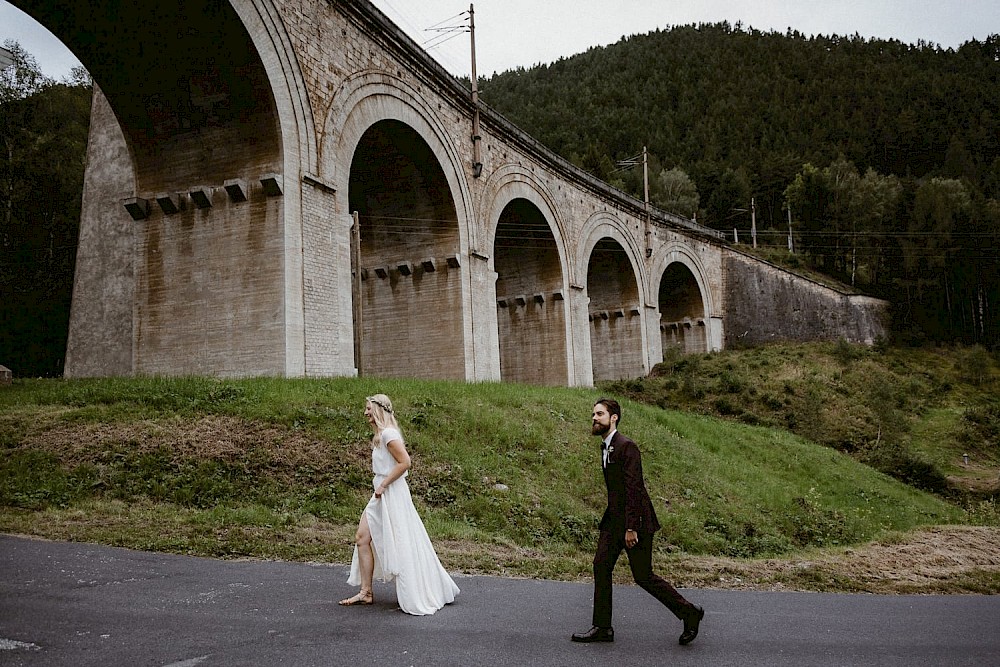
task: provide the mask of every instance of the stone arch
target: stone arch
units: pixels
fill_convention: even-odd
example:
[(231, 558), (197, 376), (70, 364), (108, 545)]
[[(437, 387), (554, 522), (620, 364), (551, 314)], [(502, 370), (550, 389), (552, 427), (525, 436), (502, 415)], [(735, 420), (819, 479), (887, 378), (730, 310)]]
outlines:
[(597, 215), (586, 224), (581, 252), (583, 261), (578, 265), (586, 270), (584, 281), (588, 298), (588, 316), (593, 376), (594, 381), (618, 379), (641, 376), (648, 372), (649, 368), (644, 320), (644, 281), (636, 240), (620, 220), (606, 213)]
[(487, 185), (493, 194), (486, 213), (488, 234), (493, 240), (490, 262), (496, 277), (496, 316), (501, 380), (552, 385), (565, 385), (569, 380), (571, 339), (570, 314), (566, 293), (567, 287), (566, 250), (558, 215), (549, 195), (532, 176), (517, 170), (505, 169)]
[(313, 114), (305, 82), (294, 50), (282, 20), (273, 0), (230, 0), (250, 34), (267, 72), (277, 109), (291, 109), (290, 117), (279, 116), (285, 165), (296, 165), (303, 171), (308, 173), (317, 169), (317, 147), (315, 139), (317, 135), (313, 121)]
[(457, 154), (436, 118), (402, 82), (382, 73), (368, 73), (353, 79), (353, 84), (341, 90), (326, 121), (327, 139), (322, 145), (320, 167), (324, 179), (336, 187), (338, 213), (360, 212), (360, 293), (355, 293), (355, 328), (358, 372), (365, 375), (468, 379), (472, 369), (471, 313), (468, 305), (470, 288), (464, 260), (468, 246), (468, 216), (464, 198), (454, 196), (467, 188), (459, 172)]
[[(362, 136), (372, 124), (381, 120), (397, 120), (411, 127), (431, 149), (442, 167), (455, 203), (464, 250), (474, 246), (469, 221), (473, 219), (472, 200), (466, 173), (458, 150), (451, 140), (446, 123), (425, 101), (422, 95), (405, 81), (388, 73), (379, 71), (364, 71), (347, 78), (331, 101), (326, 114), (319, 158), (319, 175), (340, 193), (347, 191), (354, 152)], [(351, 213), (347, 208), (348, 201), (338, 196), (338, 212), (347, 215)]]
[(683, 353), (701, 353), (711, 351), (713, 338), (712, 334), (713, 320), (712, 294), (705, 279), (705, 270), (697, 255), (687, 245), (677, 242), (671, 242), (657, 252), (653, 262), (650, 284), (655, 293), (646, 295), (650, 302), (657, 304), (659, 338), (661, 351), (664, 356), (669, 348), (679, 349)]
[(490, 175), (486, 183), (487, 192), (490, 193), (479, 216), (487, 222), (485, 234), (488, 241), (487, 245), (492, 244), (503, 207), (513, 198), (521, 198), (531, 202), (545, 217), (550, 227), (559, 250), (560, 260), (563, 265), (567, 281), (570, 275), (573, 258), (568, 254), (566, 224), (560, 214), (559, 209), (545, 185), (530, 171), (519, 165), (507, 164), (502, 166)]
[[(76, 3), (16, 0), (12, 2), (45, 26), (79, 58), (107, 98), (123, 130), (138, 171), (138, 189), (156, 191), (157, 187), (190, 186), (192, 182), (207, 186), (221, 167), (208, 149), (193, 160), (174, 161), (169, 174), (147, 175), (141, 172), (156, 169), (155, 162), (165, 162), (162, 151), (188, 151), (225, 141), (229, 152), (243, 142), (254, 147), (248, 158), (269, 167), (280, 166), (266, 153), (277, 149), (279, 162), (308, 167), (315, 159), (315, 137), (306, 87), (281, 16), (273, 0), (230, 0), (224, 3), (202, 0), (129, 6), (108, 2)], [(184, 25), (195, 22), (199, 30), (156, 30), (161, 26)], [(156, 146), (155, 155), (146, 156), (146, 145)], [(281, 111), (291, 109), (291, 118)], [(107, 39), (93, 40), (95, 34)]]
[[(286, 188), (284, 174), (298, 174), (315, 154), (315, 137), (305, 85), (278, 9), (273, 0), (189, 1), (153, 4), (34, 2), (15, 0), (17, 4), (65, 43), (94, 77), (98, 142), (90, 142), (115, 162), (102, 168), (114, 178), (86, 181), (81, 229), (97, 240), (91, 254), (107, 258), (100, 266), (80, 266), (75, 288), (82, 298), (99, 299), (116, 312), (129, 314), (129, 325), (115, 327), (88, 319), (79, 309), (71, 315), (70, 338), (82, 342), (66, 372), (70, 375), (114, 372), (242, 374), (251, 373), (303, 374), (300, 199), (296, 187)], [(120, 202), (134, 195), (154, 204), (138, 225), (132, 225)], [(260, 178), (270, 174), (284, 196), (277, 200), (264, 198)], [(211, 293), (191, 288), (195, 277), (207, 272), (218, 279)], [(242, 185), (239, 205), (229, 206), (223, 186), (228, 180)], [(130, 349), (128, 368), (122, 368), (118, 351), (110, 368), (103, 349)], [(262, 323), (259, 329), (246, 336), (238, 326), (248, 320)], [(207, 212), (188, 195), (195, 191), (214, 207)], [(108, 289), (121, 280), (134, 281), (134, 290)], [(243, 290), (249, 280), (259, 286), (252, 291)], [(130, 244), (134, 250), (125, 257), (120, 250)]]

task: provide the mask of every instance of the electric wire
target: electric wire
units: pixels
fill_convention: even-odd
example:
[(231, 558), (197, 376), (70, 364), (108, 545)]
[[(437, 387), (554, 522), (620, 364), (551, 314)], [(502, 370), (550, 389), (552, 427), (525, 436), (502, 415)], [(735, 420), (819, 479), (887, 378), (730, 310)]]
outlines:
[[(401, 10), (393, 0), (381, 0), (380, 4), (385, 6), (394, 15), (389, 18), (400, 24), (406, 33), (419, 45), (422, 40), (418, 36), (422, 35), (426, 29), (420, 28), (417, 24), (427, 24), (422, 18), (418, 18), (413, 12)], [(429, 53), (433, 48), (434, 52), (433, 57), (440, 62), (453, 76), (465, 76), (471, 66), (446, 49), (440, 49), (440, 43), (432, 47), (421, 47)], [(443, 21), (438, 21), (434, 26), (450, 21), (469, 12), (462, 12), (457, 15)], [(411, 9), (414, 5), (407, 4), (407, 10)]]

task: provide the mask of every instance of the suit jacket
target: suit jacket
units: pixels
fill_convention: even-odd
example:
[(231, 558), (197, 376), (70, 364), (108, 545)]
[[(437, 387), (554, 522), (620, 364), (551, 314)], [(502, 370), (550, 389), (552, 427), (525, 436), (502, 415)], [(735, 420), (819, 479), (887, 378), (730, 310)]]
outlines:
[(618, 532), (622, 535), (629, 529), (639, 532), (653, 533), (661, 527), (644, 484), (640, 451), (633, 441), (616, 431), (610, 443), (610, 451), (604, 473), (608, 496), (608, 505), (600, 523), (600, 529)]

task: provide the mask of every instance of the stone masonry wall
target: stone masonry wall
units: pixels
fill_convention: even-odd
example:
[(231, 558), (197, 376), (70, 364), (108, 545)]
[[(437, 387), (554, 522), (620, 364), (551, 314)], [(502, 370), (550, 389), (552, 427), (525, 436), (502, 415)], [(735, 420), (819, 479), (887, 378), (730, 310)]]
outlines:
[(781, 341), (844, 340), (854, 343), (871, 344), (888, 333), (888, 302), (869, 297), (846, 294), (793, 274), (737, 251), (731, 250), (725, 253), (724, 270), (726, 274), (725, 347), (749, 346)]
[(82, 205), (82, 219), (93, 223), (81, 225), (74, 282), (66, 361), (63, 373), (68, 377), (100, 377), (132, 374), (133, 354), (133, 310), (134, 304), (133, 221), (124, 208), (118, 204), (108, 211), (108, 201), (117, 203), (122, 193), (134, 191), (134, 177), (129, 165), (128, 149), (122, 132), (102, 91), (95, 84), (91, 116), (91, 131), (88, 143)]

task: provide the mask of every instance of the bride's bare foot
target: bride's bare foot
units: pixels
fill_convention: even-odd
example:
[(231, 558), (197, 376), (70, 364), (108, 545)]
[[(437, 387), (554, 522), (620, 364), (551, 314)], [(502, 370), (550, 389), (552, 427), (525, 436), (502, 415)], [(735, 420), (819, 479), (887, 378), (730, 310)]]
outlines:
[(373, 592), (370, 590), (366, 591), (362, 589), (358, 594), (349, 598), (339, 601), (339, 605), (343, 606), (364, 605), (369, 605), (373, 604)]

